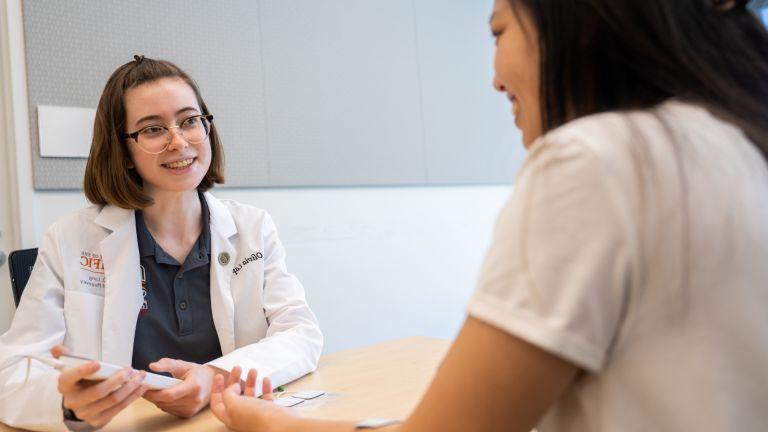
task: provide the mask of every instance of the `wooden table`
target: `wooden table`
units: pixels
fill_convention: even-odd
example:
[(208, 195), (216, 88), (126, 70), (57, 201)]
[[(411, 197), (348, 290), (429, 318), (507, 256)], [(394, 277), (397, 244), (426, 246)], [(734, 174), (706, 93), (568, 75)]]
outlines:
[[(317, 371), (286, 386), (287, 392), (306, 390), (323, 390), (329, 394), (297, 406), (304, 417), (330, 419), (346, 419), (381, 418), (404, 419), (417, 404), (431, 380), (449, 345), (449, 341), (423, 337), (411, 337), (370, 346), (333, 353), (322, 357)], [(225, 427), (207, 410), (190, 419), (183, 420), (162, 412), (149, 402), (140, 399), (120, 413), (104, 430), (112, 432), (145, 431), (226, 431)], [(11, 431), (15, 429), (0, 425), (0, 431)]]

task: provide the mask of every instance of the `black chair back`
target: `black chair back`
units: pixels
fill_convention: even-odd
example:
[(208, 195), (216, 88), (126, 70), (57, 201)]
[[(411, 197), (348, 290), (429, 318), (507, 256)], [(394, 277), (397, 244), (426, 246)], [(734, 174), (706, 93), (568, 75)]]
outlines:
[(14, 300), (17, 307), (23, 291), (29, 279), (37, 257), (38, 248), (33, 248), (29, 249), (19, 250), (10, 253), (9, 258), (9, 267)]

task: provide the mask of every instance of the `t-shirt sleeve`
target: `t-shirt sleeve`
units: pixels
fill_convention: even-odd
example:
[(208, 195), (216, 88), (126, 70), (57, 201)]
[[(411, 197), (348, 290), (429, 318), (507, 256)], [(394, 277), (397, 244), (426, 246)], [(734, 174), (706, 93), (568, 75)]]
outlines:
[(577, 142), (545, 142), (538, 143), (529, 156), (518, 178), (512, 196), (500, 214), (475, 292), (467, 308), (470, 315), (569, 361), (584, 369), (595, 372), (602, 368), (615, 337), (628, 296), (632, 250), (625, 223), (621, 222), (618, 209), (619, 195), (612, 187), (607, 166), (586, 146)]

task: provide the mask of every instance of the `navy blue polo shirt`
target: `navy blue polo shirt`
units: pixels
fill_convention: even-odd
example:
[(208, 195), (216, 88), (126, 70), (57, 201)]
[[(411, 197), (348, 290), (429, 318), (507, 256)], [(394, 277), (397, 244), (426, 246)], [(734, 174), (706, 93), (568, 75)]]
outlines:
[(141, 211), (135, 211), (135, 216), (142, 277), (142, 288), (144, 300), (137, 322), (134, 341), (132, 367), (139, 370), (150, 370), (148, 365), (164, 357), (183, 360), (202, 364), (220, 357), (222, 353), (213, 320), (210, 296), (210, 219), (208, 207), (203, 195), (199, 193), (202, 210), (202, 232), (182, 264), (166, 252), (156, 242), (147, 228)]

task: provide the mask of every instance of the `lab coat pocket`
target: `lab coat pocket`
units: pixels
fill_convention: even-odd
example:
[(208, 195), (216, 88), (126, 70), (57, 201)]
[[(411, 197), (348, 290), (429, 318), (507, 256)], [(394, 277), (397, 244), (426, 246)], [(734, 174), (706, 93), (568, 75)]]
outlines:
[(80, 291), (66, 290), (64, 300), (64, 312), (66, 329), (65, 340), (65, 345), (76, 354), (92, 358), (100, 358), (101, 346), (101, 334), (104, 300), (104, 296)]

